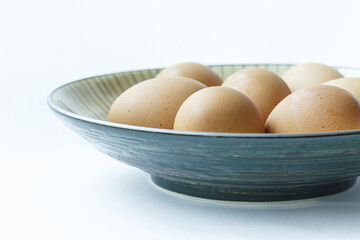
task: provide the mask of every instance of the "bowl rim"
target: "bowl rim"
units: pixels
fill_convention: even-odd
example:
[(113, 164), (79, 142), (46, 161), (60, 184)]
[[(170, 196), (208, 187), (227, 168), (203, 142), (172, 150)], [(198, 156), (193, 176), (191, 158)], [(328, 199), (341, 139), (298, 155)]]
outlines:
[[(328, 137), (348, 135), (356, 135), (360, 134), (360, 129), (326, 132), (295, 133), (237, 133), (215, 132), (184, 131), (178, 130), (147, 127), (116, 123), (106, 121), (83, 116), (67, 111), (56, 105), (53, 100), (54, 95), (63, 88), (70, 85), (96, 78), (120, 74), (143, 71), (160, 70), (164, 68), (150, 68), (148, 69), (142, 69), (104, 74), (78, 79), (61, 85), (51, 91), (47, 98), (47, 104), (53, 111), (66, 117), (81, 121), (113, 128), (147, 133), (156, 133), (160, 134), (200, 137), (230, 138), (256, 138), (263, 139), (286, 138), (307, 138)], [(244, 64), (238, 63), (240, 64), (224, 64), (206, 65), (210, 67), (235, 66), (241, 65), (248, 66), (264, 66), (268, 65), (291, 66), (296, 64), (285, 63), (287, 64), (279, 63), (248, 63)], [(353, 67), (331, 66), (337, 69), (357, 70), (360, 71), (360, 68)]]

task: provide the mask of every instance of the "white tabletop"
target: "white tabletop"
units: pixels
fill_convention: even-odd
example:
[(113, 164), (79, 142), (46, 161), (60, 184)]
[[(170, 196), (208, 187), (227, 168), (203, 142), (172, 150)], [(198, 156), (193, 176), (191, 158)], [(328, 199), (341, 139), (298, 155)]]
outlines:
[(204, 64), (298, 62), (314, 61), (332, 65), (360, 67), (359, 54), (360, 33), (358, 29), (360, 6), (359, 1), (226, 1), (95, 1), (68, 0), (55, 2), (38, 0), (30, 1), (5, 1), (0, 2), (0, 71), (1, 75), (0, 100), (1, 117), (0, 152), (0, 239), (8, 240), (17, 239), (245, 239), (358, 239), (360, 232), (360, 182), (345, 193), (322, 199), (314, 199), (306, 201), (267, 204), (233, 203), (222, 203), (185, 197), (162, 190), (153, 185), (146, 174), (98, 152), (95, 148), (63, 125), (52, 113), (46, 104), (46, 96), (57, 86), (77, 79), (100, 74), (145, 68), (161, 67), (184, 61), (196, 61)]

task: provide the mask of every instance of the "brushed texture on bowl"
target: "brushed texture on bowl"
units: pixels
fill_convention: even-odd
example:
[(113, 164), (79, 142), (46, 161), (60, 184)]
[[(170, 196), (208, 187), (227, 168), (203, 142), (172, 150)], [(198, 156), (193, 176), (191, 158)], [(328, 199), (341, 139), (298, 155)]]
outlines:
[[(154, 77), (161, 69), (145, 70), (112, 74), (80, 80), (62, 86), (53, 91), (48, 99), (48, 103), (57, 116), (70, 128), (88, 140), (100, 151), (127, 164), (138, 168), (150, 174), (154, 182), (160, 186), (177, 192), (200, 197), (224, 200), (259, 201), (269, 201), (290, 200), (323, 196), (343, 191), (352, 186), (360, 172), (360, 130), (322, 133), (292, 134), (252, 134), (187, 132), (162, 129), (140, 127), (107, 122), (106, 117), (111, 104), (119, 94), (138, 82)], [(257, 65), (220, 65), (211, 67), (224, 78), (236, 71), (248, 67), (261, 67), (281, 74), (291, 65), (271, 64), (261, 64)], [(338, 68), (346, 75), (360, 75), (360, 70), (348, 68)]]

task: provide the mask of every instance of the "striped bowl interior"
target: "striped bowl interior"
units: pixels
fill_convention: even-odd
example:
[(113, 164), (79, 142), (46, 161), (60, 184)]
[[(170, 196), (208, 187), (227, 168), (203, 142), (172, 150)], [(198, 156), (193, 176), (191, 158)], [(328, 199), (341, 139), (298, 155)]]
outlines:
[[(93, 77), (78, 81), (74, 83), (68, 84), (58, 90), (53, 94), (52, 99), (53, 103), (64, 110), (81, 116), (99, 120), (107, 121), (107, 115), (111, 105), (120, 94), (130, 87), (144, 80), (150, 79), (156, 76), (162, 69), (150, 69), (148, 70), (132, 71), (128, 72), (111, 74), (101, 76)], [(224, 79), (226, 78), (236, 71), (246, 68), (252, 68), (254, 67), (267, 69), (281, 75), (283, 73), (288, 69), (290, 65), (252, 64), (254, 65), (232, 65), (210, 66), (216, 72)]]
[[(107, 115), (111, 105), (120, 94), (130, 87), (142, 81), (155, 77), (162, 69), (149, 69), (147, 70), (142, 70), (111, 74), (83, 79), (57, 89), (52, 96), (53, 103), (59, 107), (67, 111), (81, 116), (99, 120), (107, 120)], [(245, 64), (241, 65), (221, 65), (211, 66), (212, 69), (222, 77), (222, 79), (225, 79), (233, 73), (244, 68), (263, 68), (275, 72), (281, 76), (291, 65), (289, 64)], [(359, 76), (359, 70), (355, 69), (338, 67), (338, 70), (347, 76)]]

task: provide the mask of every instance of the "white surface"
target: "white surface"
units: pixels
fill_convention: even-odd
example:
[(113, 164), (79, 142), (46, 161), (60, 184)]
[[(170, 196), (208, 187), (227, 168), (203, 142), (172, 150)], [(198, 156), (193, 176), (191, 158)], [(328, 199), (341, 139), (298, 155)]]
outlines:
[(359, 183), (350, 191), (342, 195), (301, 205), (274, 206), (269, 209), (250, 206), (226, 206), (207, 204), (170, 195), (153, 187), (146, 174), (99, 153), (90, 145), (66, 128), (55, 118), (46, 105), (46, 98), (50, 91), (59, 85), (77, 79), (100, 74), (144, 68), (167, 66), (182, 61), (197, 61), (205, 64), (271, 62), (294, 62), (317, 61), (327, 64), (360, 67), (359, 52), (360, 33), (358, 29), (360, 6), (358, 1), (204, 1), (82, 1), (78, 0), (50, 1), (5, 1), (0, 1), (0, 70), (1, 76), (0, 101), (1, 116), (0, 159), (0, 239), (197, 239), (357, 239), (360, 233), (360, 188)]

